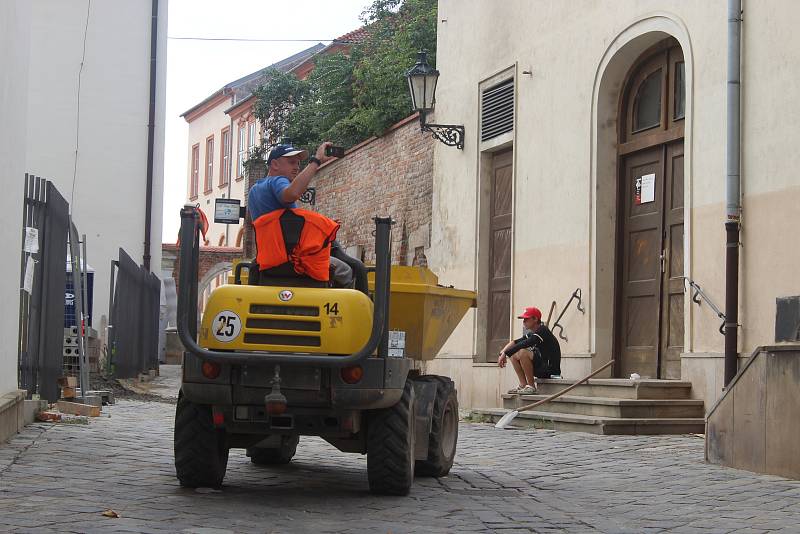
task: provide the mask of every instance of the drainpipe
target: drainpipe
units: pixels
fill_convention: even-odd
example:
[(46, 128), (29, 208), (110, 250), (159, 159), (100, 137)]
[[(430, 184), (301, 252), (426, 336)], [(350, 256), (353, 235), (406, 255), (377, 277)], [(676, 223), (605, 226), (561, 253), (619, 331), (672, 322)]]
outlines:
[[(233, 127), (234, 123), (232, 115), (230, 118), (229, 135), (228, 162), (228, 168), (229, 170), (228, 175), (227, 199), (231, 198), (233, 176), (232, 169), (232, 153), (234, 134)], [(226, 246), (230, 246), (229, 233), (230, 225), (226, 223), (226, 228), (225, 232), (226, 236), (225, 242)], [(231, 98), (231, 102), (233, 103), (234, 98)]]
[(727, 167), (726, 190), (726, 259), (725, 336), (724, 361), (725, 365), (724, 382), (726, 387), (736, 375), (738, 368), (737, 338), (738, 334), (739, 247), (741, 206), (740, 193), (740, 109), (741, 105), (740, 98), (741, 24), (742, 0), (728, 0), (728, 71), (727, 94)]
[(152, 207), (153, 179), (154, 141), (154, 124), (156, 100), (156, 71), (158, 8), (158, 0), (152, 0), (151, 31), (149, 109), (148, 122), (147, 164), (146, 173), (146, 193), (143, 267), (150, 272), (151, 248), (151, 229)]

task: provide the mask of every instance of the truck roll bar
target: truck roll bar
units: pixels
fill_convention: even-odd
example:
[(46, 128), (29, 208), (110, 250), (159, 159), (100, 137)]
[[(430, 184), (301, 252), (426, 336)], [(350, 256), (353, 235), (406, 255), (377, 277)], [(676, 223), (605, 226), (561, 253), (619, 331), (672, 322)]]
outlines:
[(340, 367), (357, 364), (372, 355), (387, 336), (391, 271), (391, 227), (393, 223), (391, 217), (375, 217), (376, 255), (374, 308), (372, 328), (369, 339), (359, 351), (346, 356), (300, 354), (268, 352), (224, 352), (205, 349), (197, 345), (197, 302), (199, 255), (199, 214), (195, 205), (185, 205), (181, 210), (179, 287), (178, 294), (178, 321), (177, 328), (180, 339), (187, 351), (203, 359), (219, 363), (250, 364), (270, 363), (279, 364), (307, 364), (325, 367)]

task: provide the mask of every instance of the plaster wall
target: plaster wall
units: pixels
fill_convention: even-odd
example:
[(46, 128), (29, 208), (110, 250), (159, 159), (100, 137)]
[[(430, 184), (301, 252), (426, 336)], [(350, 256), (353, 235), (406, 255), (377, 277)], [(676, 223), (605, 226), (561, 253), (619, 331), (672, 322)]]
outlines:
[[(478, 288), (480, 257), (481, 154), (491, 147), (479, 143), (480, 84), (507, 69), (515, 77), (515, 129), (508, 144), (514, 148), (514, 238), (512, 248), (512, 310), (535, 304), (546, 311), (553, 300), (558, 302), (557, 314), (575, 288), (582, 288), (586, 313), (567, 312), (564, 324), (570, 341), (562, 343), (565, 375), (573, 377), (611, 357), (615, 210), (616, 164), (616, 118), (621, 84), (628, 69), (643, 51), (666, 36), (676, 37), (683, 49), (687, 67), (687, 109), (685, 143), (685, 274), (696, 280), (720, 307), (724, 302), (724, 239), (727, 15), (725, 2), (688, 1), (677, 3), (660, 0), (601, 2), (439, 0), (437, 67), (440, 71), (435, 115), (430, 122), (465, 124), (466, 140), (463, 152), (437, 143), (435, 151), (431, 254), (428, 262), (435, 272), (460, 287)], [(743, 214), (740, 317), (742, 353), (773, 340), (776, 297), (799, 293), (800, 282), (790, 269), (800, 261), (800, 249), (790, 246), (793, 208), (800, 200), (796, 170), (800, 154), (790, 146), (800, 110), (796, 68), (800, 47), (791, 22), (800, 12), (800, 6), (789, 0), (765, 4), (745, 2), (743, 38)], [(724, 349), (717, 316), (705, 305), (697, 308), (686, 299), (684, 351), (717, 357)], [(467, 317), (441, 353), (444, 358), (482, 359), (474, 313)], [(495, 372), (477, 365), (467, 377)], [(512, 325), (509, 332), (516, 335), (520, 325)], [(719, 391), (715, 384), (707, 394)]]
[[(79, 0), (39, 0), (30, 4), (31, 12), (26, 141), (27, 147), (26, 170), (51, 180), (70, 203), (74, 221), (80, 233), (86, 233), (88, 262), (96, 271), (94, 293), (95, 327), (100, 325), (100, 315), (107, 315), (110, 262), (118, 257), (118, 249), (122, 246), (136, 261), (143, 262), (146, 190), (151, 26), (151, 2), (91, 2), (87, 25), (87, 2)], [(157, 272), (160, 264), (162, 223), (164, 124), (166, 72), (167, 0), (158, 3), (157, 77), (151, 231), (151, 268)], [(86, 31), (85, 53), (78, 97), (78, 83)]]
[(0, 3), (0, 73), (0, 117), (4, 117), (0, 125), (0, 161), (4, 162), (0, 171), (4, 192), (0, 197), (0, 211), (6, 224), (0, 225), (0, 246), (7, 252), (9, 261), (0, 262), (0, 279), (5, 282), (0, 286), (0, 301), (8, 303), (15, 312), (8, 314), (0, 324), (0, 395), (0, 404), (6, 394), (10, 394), (17, 389), (18, 349), (18, 320), (16, 309), (19, 297), (21, 230), (19, 226), (22, 216), (26, 145), (24, 137), (18, 134), (25, 129), (27, 109), (27, 86), (29, 47), (30, 6), (27, 0), (13, 0)]

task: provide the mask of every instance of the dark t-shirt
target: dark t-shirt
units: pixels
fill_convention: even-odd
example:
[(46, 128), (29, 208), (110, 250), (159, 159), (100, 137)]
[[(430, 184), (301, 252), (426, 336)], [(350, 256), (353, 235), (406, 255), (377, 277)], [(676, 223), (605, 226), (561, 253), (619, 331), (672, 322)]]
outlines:
[(514, 345), (505, 352), (509, 355), (514, 355), (518, 350), (525, 349), (532, 349), (534, 353), (534, 372), (537, 377), (546, 378), (555, 375), (561, 375), (560, 364), (561, 354), (559, 342), (546, 325), (540, 324), (535, 331), (528, 332), (521, 338), (514, 340)]

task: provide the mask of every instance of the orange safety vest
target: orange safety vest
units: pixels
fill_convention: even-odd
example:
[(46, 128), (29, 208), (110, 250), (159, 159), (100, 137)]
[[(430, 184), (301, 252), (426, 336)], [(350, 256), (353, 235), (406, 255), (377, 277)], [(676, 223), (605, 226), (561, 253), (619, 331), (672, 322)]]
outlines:
[(330, 281), (330, 254), (331, 246), (340, 227), (338, 223), (318, 213), (302, 209), (293, 208), (275, 210), (261, 216), (253, 222), (256, 236), (257, 252), (256, 260), (261, 271), (289, 263), (296, 273), (321, 281)]

